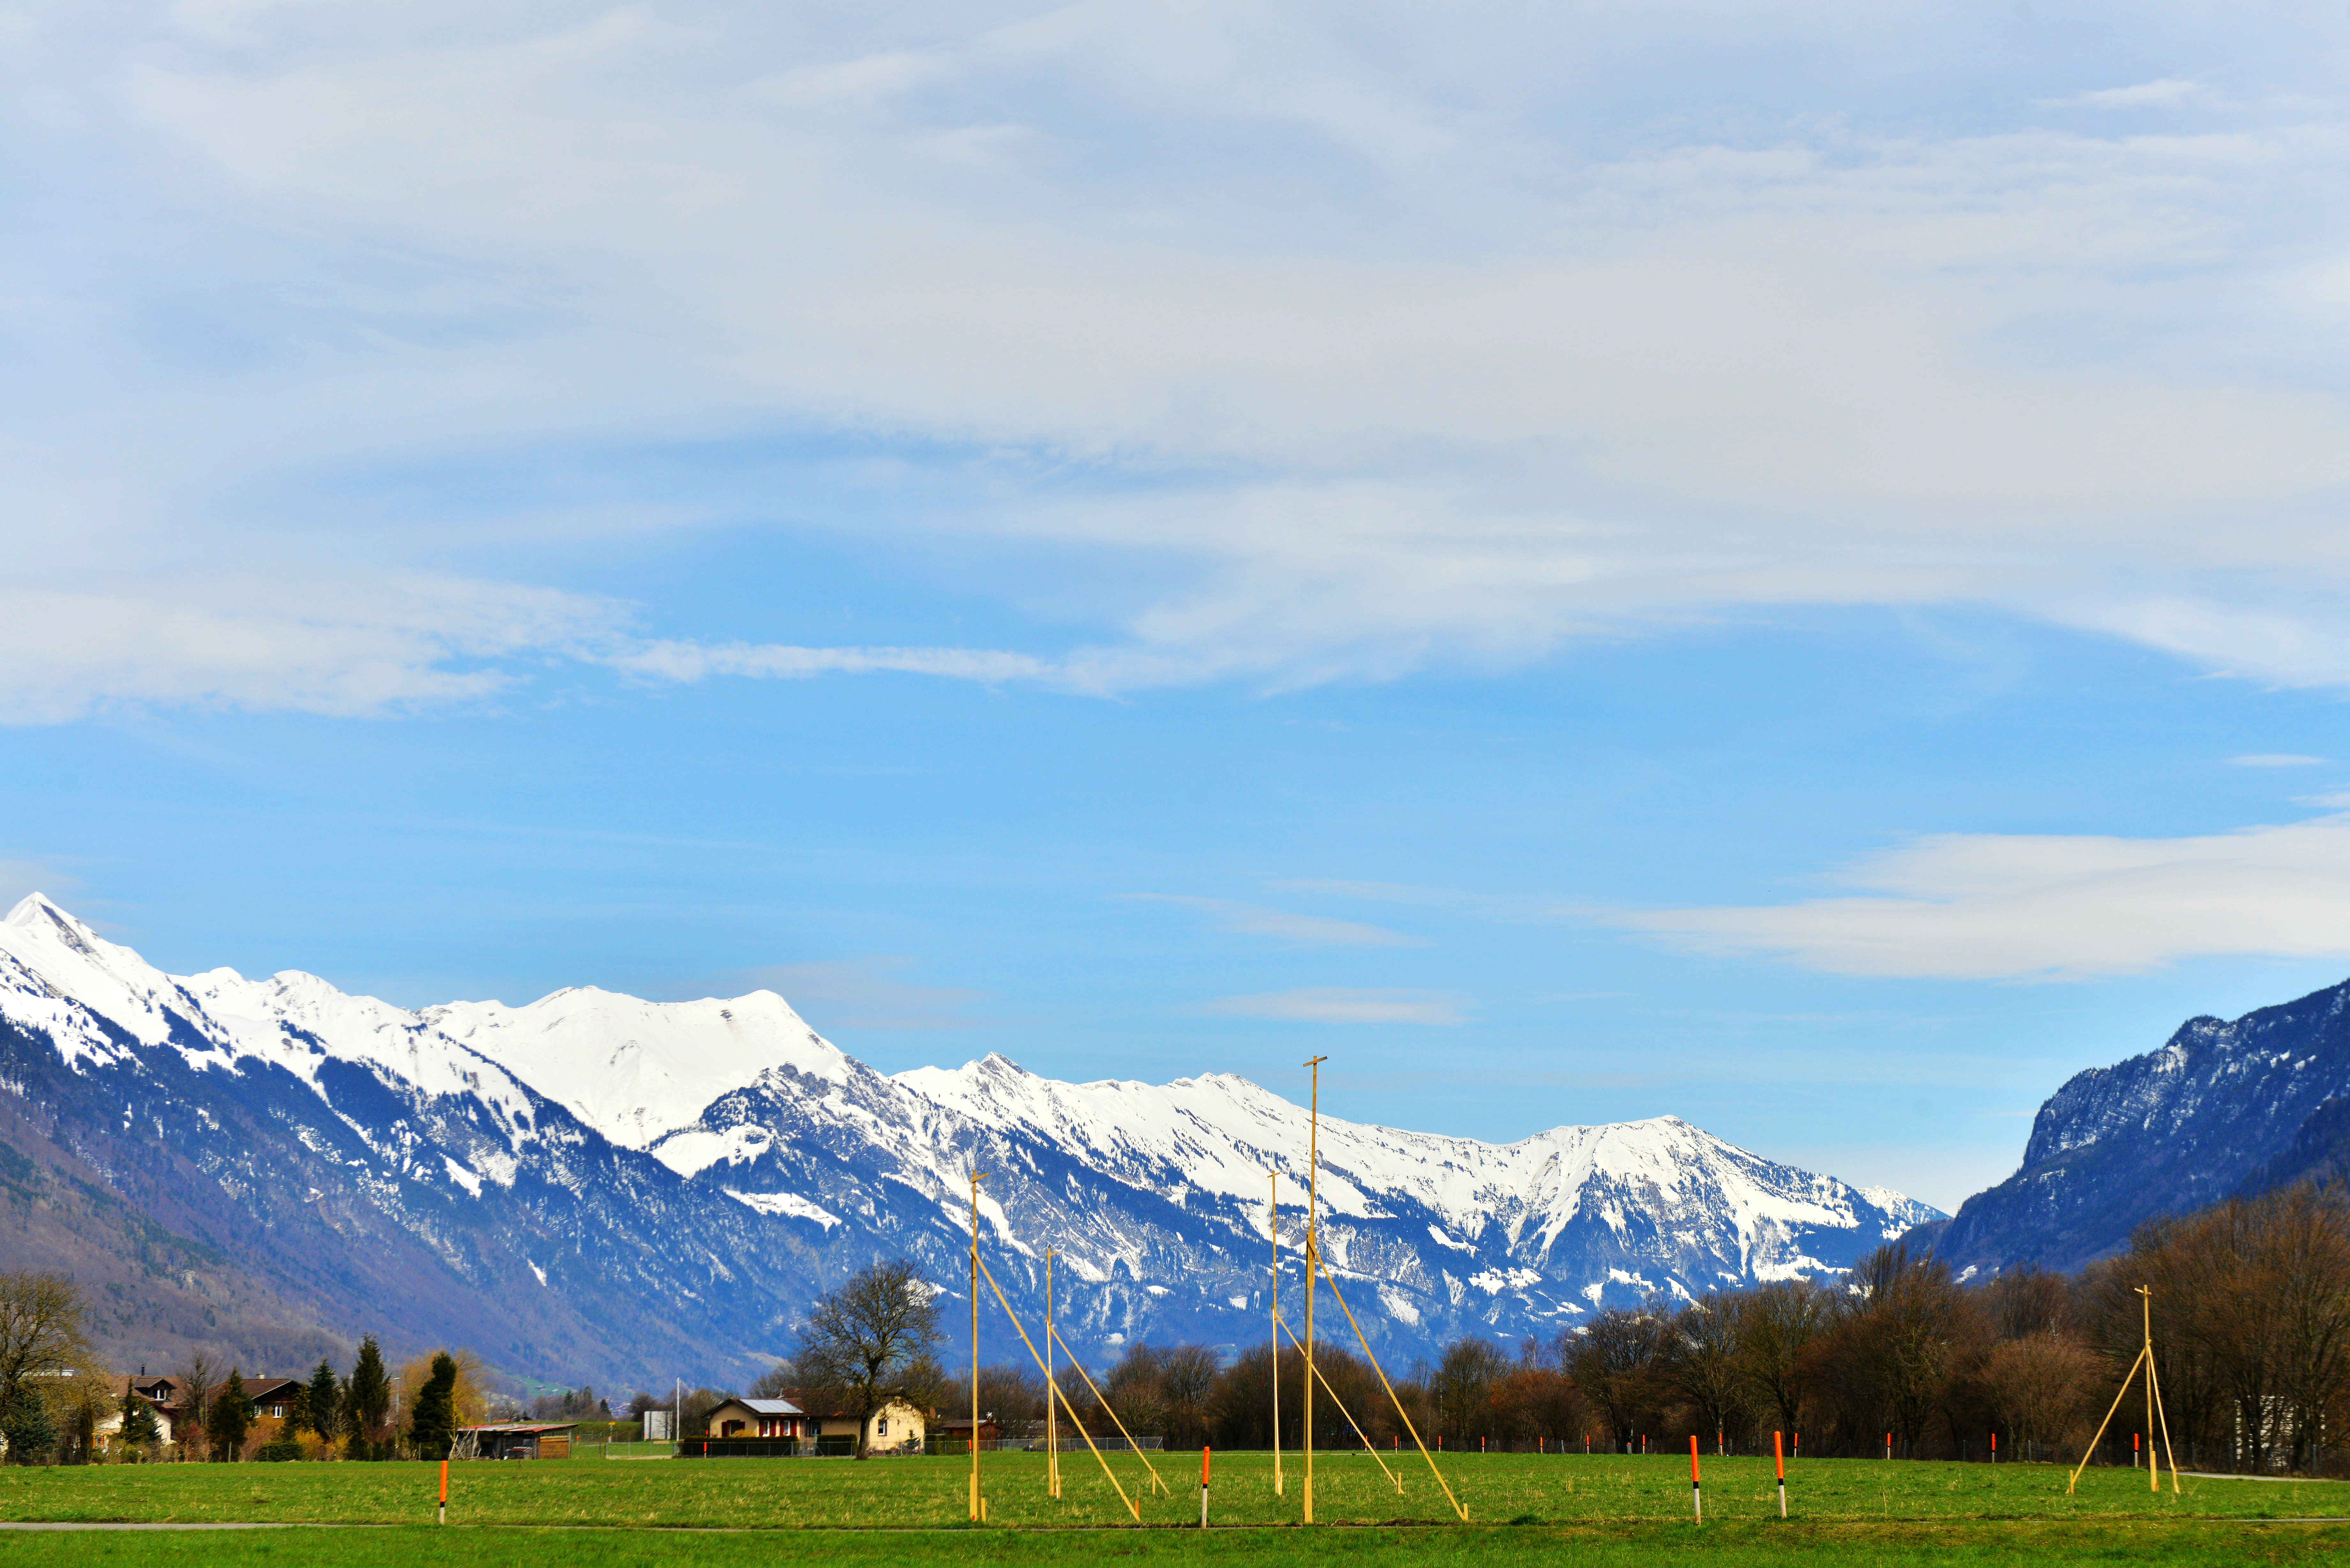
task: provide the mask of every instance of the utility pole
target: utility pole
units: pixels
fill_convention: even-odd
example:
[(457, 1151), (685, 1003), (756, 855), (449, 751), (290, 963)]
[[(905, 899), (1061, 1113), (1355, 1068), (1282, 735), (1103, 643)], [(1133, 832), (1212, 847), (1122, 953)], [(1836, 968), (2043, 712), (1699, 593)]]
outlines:
[(1305, 1064), (1312, 1071), (1309, 1134), (1309, 1193), (1305, 1247), (1307, 1295), (1305, 1305), (1305, 1358), (1307, 1365), (1304, 1417), (1304, 1523), (1314, 1523), (1313, 1355), (1317, 1271), (1319, 1267), (1317, 1219), (1318, 1186), (1318, 1066), (1327, 1056), (1317, 1056)]
[(972, 1470), (969, 1486), (969, 1516), (971, 1522), (984, 1522), (984, 1504), (981, 1486), (980, 1437), (979, 1284), (980, 1281), (978, 1188), (985, 1174), (973, 1170), (970, 1173), (971, 1239), (972, 1406), (971, 1443)]
[(1279, 1257), (1277, 1210), (1277, 1171), (1269, 1167), (1267, 1170), (1270, 1183), (1269, 1221), (1272, 1247), (1272, 1347), (1274, 1476), (1276, 1496), (1284, 1495), (1284, 1490), (1279, 1416), (1279, 1345), (1282, 1328), (1278, 1305)]
[(1055, 1394), (1056, 1356), (1055, 1345), (1053, 1261), (1056, 1253), (1049, 1248), (1045, 1256), (1047, 1295), (1045, 1324), (1047, 1388), (1047, 1435), (1048, 1440), (1046, 1474), (1048, 1496), (1057, 1499), (1061, 1494), (1057, 1458), (1057, 1400)]

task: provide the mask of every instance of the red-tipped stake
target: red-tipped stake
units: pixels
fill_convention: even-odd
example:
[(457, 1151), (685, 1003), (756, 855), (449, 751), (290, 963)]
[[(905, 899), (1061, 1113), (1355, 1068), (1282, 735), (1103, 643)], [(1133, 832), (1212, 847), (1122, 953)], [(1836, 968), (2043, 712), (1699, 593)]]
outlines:
[(445, 1459), (441, 1462), (439, 1476), (439, 1493), (438, 1523), (445, 1525), (447, 1507), (449, 1467)]
[(1783, 1520), (1787, 1517), (1786, 1492), (1784, 1470), (1785, 1459), (1782, 1445), (1782, 1434), (1774, 1429), (1773, 1438), (1774, 1460), (1776, 1469), (1780, 1514)]
[(1997, 1459), (1997, 1436), (1994, 1430), (1990, 1436), (1991, 1462), (1995, 1466)]
[(1204, 1444), (1201, 1452), (1200, 1526), (1204, 1531), (1208, 1526), (1209, 1493), (1211, 1449)]
[(1690, 1440), (1690, 1448), (1693, 1517), (1695, 1522), (1701, 1523), (1702, 1518), (1700, 1469), (1699, 1440), (1696, 1435), (1692, 1434)]
[(1892, 1456), (1893, 1447), (1892, 1435), (1889, 1431), (1886, 1436), (1885, 1442), (1885, 1457), (1888, 1461)]

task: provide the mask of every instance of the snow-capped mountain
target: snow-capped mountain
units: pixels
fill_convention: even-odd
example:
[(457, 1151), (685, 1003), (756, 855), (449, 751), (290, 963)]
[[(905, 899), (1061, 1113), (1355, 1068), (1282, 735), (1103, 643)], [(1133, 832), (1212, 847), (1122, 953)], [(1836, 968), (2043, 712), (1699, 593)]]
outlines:
[(2241, 1191), (2256, 1193), (2336, 1159), (2350, 1095), (2350, 981), (2282, 1005), (2260, 1009), (2230, 1023), (2209, 1015), (2189, 1020), (2157, 1051), (2073, 1076), (2040, 1108), (2020, 1169), (2005, 1181), (1970, 1199), (1949, 1221), (1933, 1224), (1923, 1235), (1958, 1271), (1988, 1273), (2022, 1262), (2066, 1270), (2124, 1247), (2136, 1225), (2158, 1215), (2189, 1212)]
[[(462, 1339), (515, 1371), (650, 1382), (674, 1370), (730, 1378), (788, 1346), (812, 1295), (877, 1256), (910, 1254), (960, 1296), (972, 1168), (983, 1168), (983, 1244), (1024, 1313), (1040, 1300), (1045, 1251), (1060, 1253), (1066, 1333), (1104, 1351), (1138, 1337), (1243, 1343), (1260, 1335), (1271, 1252), (1266, 1210), (1275, 1172), (1291, 1289), (1306, 1187), (1307, 1112), (1243, 1078), (1219, 1074), (1163, 1085), (1050, 1082), (996, 1054), (960, 1068), (882, 1075), (826, 1041), (774, 993), (669, 1004), (578, 988), (520, 1007), (462, 1002), (411, 1012), (304, 974), (168, 976), (36, 895), (0, 922), (0, 1133), (38, 1185), (13, 1197), (0, 1147), (0, 1198), (48, 1215), (47, 1234), (118, 1287), (167, 1298), (166, 1325), (234, 1311), (342, 1337), (374, 1327), (404, 1343)], [(1774, 1165), (1675, 1118), (1550, 1131), (1504, 1147), (1323, 1118), (1316, 1183), (1327, 1258), (1383, 1349), (1420, 1352), (1461, 1332), (1550, 1335), (1607, 1303), (1835, 1270), (1938, 1213), (1904, 1197)], [(126, 1311), (118, 1339), (163, 1341), (203, 1330), (140, 1328)]]

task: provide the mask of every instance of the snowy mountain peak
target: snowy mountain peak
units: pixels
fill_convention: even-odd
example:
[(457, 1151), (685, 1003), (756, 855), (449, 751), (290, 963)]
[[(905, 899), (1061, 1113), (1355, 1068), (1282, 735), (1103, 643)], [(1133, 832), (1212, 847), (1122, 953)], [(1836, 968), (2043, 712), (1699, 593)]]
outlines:
[[(1935, 1213), (1902, 1196), (1775, 1164), (1669, 1115), (1618, 1125), (1557, 1127), (1505, 1145), (1321, 1116), (1315, 1160), (1308, 1108), (1234, 1074), (1072, 1084), (1039, 1076), (1003, 1054), (885, 1077), (826, 1040), (774, 992), (660, 1003), (591, 987), (564, 988), (523, 1006), (463, 1001), (411, 1012), (293, 969), (252, 981), (225, 967), (175, 980), (39, 898), (20, 904), (0, 929), (0, 1085), (42, 1075), (91, 1095), (91, 1137), (129, 1138), (123, 1106), (139, 1096), (176, 1096), (177, 1137), (213, 1137), (234, 1106), (243, 1129), (215, 1141), (223, 1192), (265, 1192), (276, 1170), (339, 1149), (265, 1217), (258, 1236), (338, 1182), (354, 1237), (379, 1220), (419, 1240), (445, 1266), (517, 1282), (556, 1257), (605, 1256), (610, 1274), (575, 1282), (582, 1300), (656, 1295), (678, 1313), (742, 1308), (752, 1350), (787, 1337), (798, 1307), (775, 1292), (814, 1290), (879, 1257), (910, 1256), (948, 1282), (967, 1242), (967, 1169), (991, 1170), (980, 1213), (1016, 1293), (1046, 1246), (1067, 1260), (1069, 1334), (1102, 1345), (1155, 1332), (1224, 1343), (1253, 1327), (1266, 1257), (1268, 1170), (1276, 1170), (1283, 1235), (1292, 1237), (1312, 1185), (1330, 1267), (1368, 1287), (1388, 1326), (1420, 1348), (1459, 1332), (1553, 1333), (1606, 1303), (1836, 1270)], [(578, 1201), (599, 1216), (559, 1248), (535, 1240), (545, 1205)], [(517, 1258), (499, 1261), (487, 1231), (451, 1251), (473, 1215), (512, 1237)], [(635, 1226), (665, 1239), (616, 1251), (606, 1239)]]

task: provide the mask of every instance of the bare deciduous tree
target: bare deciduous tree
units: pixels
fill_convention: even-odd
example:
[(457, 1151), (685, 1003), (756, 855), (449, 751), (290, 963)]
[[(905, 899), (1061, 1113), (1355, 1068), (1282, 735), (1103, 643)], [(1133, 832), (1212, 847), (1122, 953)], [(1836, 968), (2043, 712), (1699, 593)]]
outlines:
[(1800, 1429), (1802, 1416), (1802, 1366), (1807, 1348), (1826, 1330), (1830, 1298), (1817, 1284), (1806, 1278), (1767, 1282), (1750, 1293), (1739, 1315), (1739, 1366), (1750, 1388), (1779, 1423), (1779, 1429), (1791, 1433)]
[(1654, 1314), (1645, 1310), (1609, 1307), (1579, 1331), (1569, 1330), (1560, 1337), (1560, 1355), (1579, 1391), (1607, 1419), (1613, 1447), (1633, 1438), (1638, 1413), (1653, 1401), (1664, 1326)]
[(900, 1260), (870, 1265), (818, 1301), (803, 1330), (795, 1365), (809, 1388), (839, 1399), (857, 1415), (856, 1458), (867, 1458), (867, 1429), (874, 1415), (896, 1398), (924, 1405), (938, 1379), (931, 1354), (941, 1337), (934, 1290), (918, 1276), (913, 1263)]

